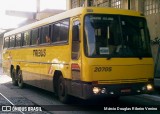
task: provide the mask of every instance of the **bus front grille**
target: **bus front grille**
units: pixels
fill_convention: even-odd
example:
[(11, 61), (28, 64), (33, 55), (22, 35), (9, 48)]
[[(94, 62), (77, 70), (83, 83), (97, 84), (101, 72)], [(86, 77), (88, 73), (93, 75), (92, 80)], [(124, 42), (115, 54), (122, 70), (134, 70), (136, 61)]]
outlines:
[(131, 83), (139, 83), (148, 82), (148, 79), (146, 78), (143, 78), (139, 79), (127, 79), (113, 80), (100, 80), (99, 79), (98, 84), (118, 84)]

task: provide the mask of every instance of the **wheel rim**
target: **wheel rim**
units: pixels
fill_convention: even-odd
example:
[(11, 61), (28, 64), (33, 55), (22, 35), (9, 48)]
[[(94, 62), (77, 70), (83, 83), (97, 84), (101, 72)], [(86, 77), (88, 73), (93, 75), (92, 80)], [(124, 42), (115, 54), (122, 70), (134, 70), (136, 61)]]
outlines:
[(57, 87), (59, 100), (64, 103), (68, 103), (69, 101), (69, 97), (67, 93), (67, 88), (65, 86), (65, 81), (63, 77), (60, 77), (58, 81), (58, 86)]
[(64, 84), (63, 86), (62, 80), (59, 86), (59, 96), (60, 96), (64, 97), (65, 95)]

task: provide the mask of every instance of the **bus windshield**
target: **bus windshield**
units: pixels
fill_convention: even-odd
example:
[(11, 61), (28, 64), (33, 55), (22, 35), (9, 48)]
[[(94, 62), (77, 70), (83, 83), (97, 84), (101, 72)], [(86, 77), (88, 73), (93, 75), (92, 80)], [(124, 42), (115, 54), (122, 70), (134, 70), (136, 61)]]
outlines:
[(140, 58), (147, 57), (151, 57), (151, 53), (149, 35), (147, 27), (147, 24), (145, 19), (141, 17), (126, 16), (118, 15), (107, 15), (91, 14), (85, 16), (84, 34), (85, 38), (84, 42), (84, 48), (86, 56), (91, 57), (104, 57), (108, 58), (115, 57), (136, 57)]

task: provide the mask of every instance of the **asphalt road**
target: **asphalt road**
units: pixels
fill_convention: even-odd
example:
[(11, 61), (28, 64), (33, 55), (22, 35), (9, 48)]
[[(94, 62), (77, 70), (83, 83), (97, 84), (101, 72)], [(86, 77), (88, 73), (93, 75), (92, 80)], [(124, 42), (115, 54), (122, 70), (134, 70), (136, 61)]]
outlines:
[[(53, 93), (36, 88), (31, 86), (26, 86), (23, 90), (16, 86), (13, 86), (11, 82), (11, 78), (5, 75), (0, 74), (0, 106), (11, 106), (15, 106), (20, 107), (18, 111), (18, 108), (8, 112), (1, 109), (0, 114), (53, 114), (104, 114), (110, 113), (108, 114), (117, 113), (119, 114), (124, 113), (129, 113), (133, 114), (137, 113), (154, 114), (160, 114), (160, 97), (159, 90), (154, 93), (150, 95), (147, 94), (134, 96), (129, 96), (121, 97), (118, 101), (114, 99), (106, 99), (106, 98), (87, 100), (87, 101), (79, 99), (73, 97), (70, 104), (66, 105), (59, 102), (57, 98)], [(38, 108), (36, 109), (28, 109), (28, 107)], [(156, 109), (159, 110), (159, 111), (156, 111)]]

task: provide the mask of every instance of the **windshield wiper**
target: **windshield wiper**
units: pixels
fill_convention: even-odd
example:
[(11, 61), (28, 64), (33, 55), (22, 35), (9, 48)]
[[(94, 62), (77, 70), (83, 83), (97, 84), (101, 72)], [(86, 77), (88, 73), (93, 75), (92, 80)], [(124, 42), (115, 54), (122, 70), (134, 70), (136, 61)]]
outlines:
[(139, 55), (136, 56), (141, 60), (143, 59), (143, 57)]
[(109, 56), (108, 54), (107, 60), (110, 60), (112, 57), (111, 53)]

